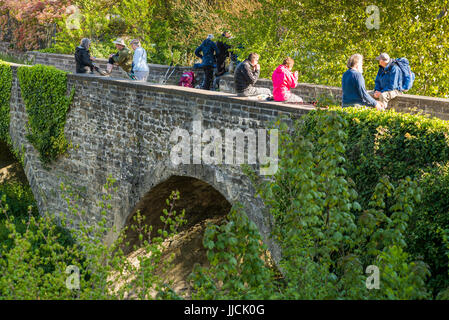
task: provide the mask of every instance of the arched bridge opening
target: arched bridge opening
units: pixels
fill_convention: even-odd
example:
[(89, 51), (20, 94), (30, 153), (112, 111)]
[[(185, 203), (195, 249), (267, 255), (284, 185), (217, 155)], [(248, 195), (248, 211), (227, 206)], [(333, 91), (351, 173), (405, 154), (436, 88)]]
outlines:
[(135, 223), (134, 218), (138, 210), (145, 219), (145, 224), (153, 226), (151, 237), (157, 236), (157, 230), (163, 228), (164, 225), (160, 218), (164, 209), (169, 209), (166, 201), (173, 191), (179, 191), (180, 199), (176, 201), (173, 210), (180, 214), (184, 208), (187, 223), (181, 227), (175, 241), (171, 242), (167, 249), (167, 253), (174, 253), (173, 270), (166, 277), (174, 281), (176, 291), (183, 291), (188, 290), (187, 277), (192, 272), (194, 264), (198, 263), (204, 266), (208, 265), (205, 248), (202, 243), (204, 232), (208, 224), (221, 224), (232, 206), (221, 193), (208, 183), (192, 177), (182, 176), (171, 176), (170, 178), (152, 188), (139, 202), (127, 220), (126, 241), (130, 243), (125, 250), (132, 257), (136, 252), (132, 253), (134, 244), (138, 247), (139, 243), (138, 232), (131, 227)]

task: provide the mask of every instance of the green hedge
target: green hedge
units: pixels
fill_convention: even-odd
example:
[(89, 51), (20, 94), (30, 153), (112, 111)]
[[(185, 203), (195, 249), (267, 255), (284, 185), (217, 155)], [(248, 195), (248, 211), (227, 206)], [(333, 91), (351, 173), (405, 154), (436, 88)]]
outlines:
[[(410, 253), (415, 257), (424, 257), (424, 261), (430, 266), (432, 275), (429, 284), (435, 295), (442, 290), (449, 287), (448, 260), (441, 230), (449, 229), (449, 122), (420, 115), (397, 113), (393, 111), (379, 112), (372, 109), (330, 107), (349, 122), (345, 130), (348, 135), (345, 145), (345, 168), (351, 178), (355, 183), (358, 194), (358, 200), (362, 205), (366, 205), (372, 195), (376, 185), (382, 176), (387, 175), (394, 185), (407, 176), (417, 180), (422, 191), (422, 200), (415, 209), (410, 219), (407, 234), (407, 242)], [(315, 112), (311, 112), (305, 119), (306, 132), (312, 133), (318, 130)]]
[(12, 73), (10, 65), (1, 61), (0, 62), (0, 140), (7, 142), (9, 142), (9, 134), (10, 112), (10, 102), (12, 82)]
[(62, 71), (50, 66), (38, 65), (31, 67), (19, 67), (17, 74), (20, 84), (22, 96), (29, 117), (27, 138), (40, 154), (40, 157), (44, 164), (48, 164), (66, 151), (69, 145), (64, 135), (64, 127), (66, 120), (66, 115), (73, 99), (74, 89), (68, 97), (67, 94), (67, 72)]

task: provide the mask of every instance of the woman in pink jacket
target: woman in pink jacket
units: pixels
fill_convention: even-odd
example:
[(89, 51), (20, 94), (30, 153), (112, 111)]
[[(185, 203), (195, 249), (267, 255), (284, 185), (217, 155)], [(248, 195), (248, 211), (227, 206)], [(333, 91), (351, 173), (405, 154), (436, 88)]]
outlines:
[(303, 102), (302, 98), (298, 96), (291, 93), (290, 89), (296, 87), (298, 82), (298, 70), (294, 73), (291, 71), (294, 64), (294, 60), (288, 56), (283, 62), (283, 64), (277, 67), (272, 76), (273, 88), (273, 98), (275, 101), (292, 102)]

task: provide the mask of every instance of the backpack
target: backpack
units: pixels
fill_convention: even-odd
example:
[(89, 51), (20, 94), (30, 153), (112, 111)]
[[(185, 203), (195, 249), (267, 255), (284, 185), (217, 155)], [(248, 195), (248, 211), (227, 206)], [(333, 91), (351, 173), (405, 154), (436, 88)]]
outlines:
[(183, 73), (178, 83), (179, 86), (188, 87), (189, 87), (193, 88), (194, 86), (195, 77), (194, 72), (190, 71)]
[(408, 59), (404, 58), (399, 58), (394, 60), (394, 61), (398, 66), (400, 69), (402, 73), (402, 90), (406, 91), (412, 88), (414, 80), (415, 80), (415, 75), (411, 70), (410, 65)]

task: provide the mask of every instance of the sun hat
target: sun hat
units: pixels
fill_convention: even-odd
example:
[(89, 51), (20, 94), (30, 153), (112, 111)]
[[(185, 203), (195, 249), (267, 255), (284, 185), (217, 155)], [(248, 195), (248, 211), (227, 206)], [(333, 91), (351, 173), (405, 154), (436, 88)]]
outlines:
[(121, 45), (126, 47), (126, 45), (123, 39), (119, 38), (118, 38), (114, 41), (112, 42), (115, 44)]

